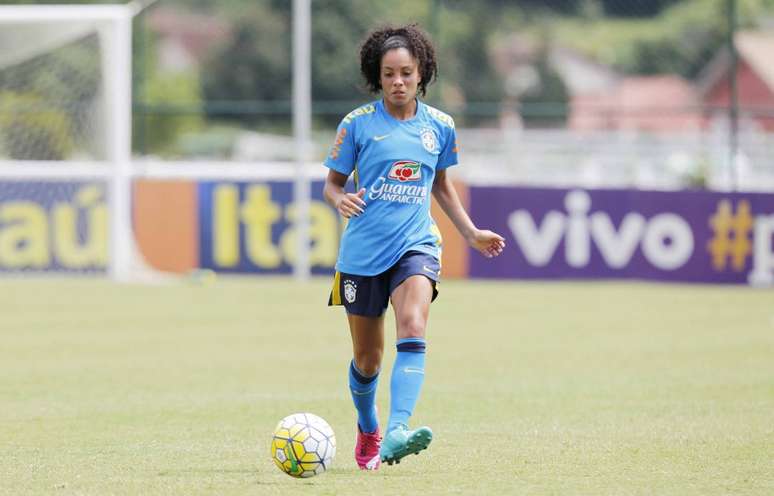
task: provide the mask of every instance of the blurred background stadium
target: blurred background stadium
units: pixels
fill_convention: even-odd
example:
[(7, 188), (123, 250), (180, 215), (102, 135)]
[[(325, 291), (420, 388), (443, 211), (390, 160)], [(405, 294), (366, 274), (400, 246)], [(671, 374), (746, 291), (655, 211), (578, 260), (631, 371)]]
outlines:
[[(294, 49), (293, 1), (230, 2), (161, 0), (114, 5), (123, 9), (115, 12), (84, 10), (74, 15), (31, 2), (5, 2), (0, 67), (0, 189), (6, 217), (5, 243), (0, 243), (0, 271), (26, 273), (49, 270), (111, 272), (116, 278), (132, 278), (140, 267), (158, 272), (182, 273), (201, 268), (230, 272), (289, 272), (295, 262), (299, 275), (332, 271), (340, 222), (320, 200), (321, 162), (332, 143), (337, 122), (350, 110), (370, 99), (359, 78), (357, 48), (366, 31), (380, 23), (418, 21), (433, 36), (439, 52), (440, 78), (426, 99), (456, 118), (464, 165), (452, 171), (465, 200), (492, 197), (485, 187), (606, 189), (622, 192), (632, 207), (606, 212), (625, 236), (624, 215), (662, 201), (660, 196), (635, 195), (634, 191), (751, 192), (754, 197), (691, 196), (714, 206), (687, 223), (707, 231), (710, 216), (717, 212), (733, 226), (723, 232), (716, 252), (692, 245), (719, 271), (737, 257), (730, 282), (770, 282), (770, 244), (760, 240), (758, 276), (749, 276), (757, 221), (762, 239), (774, 230), (767, 215), (774, 182), (774, 78), (769, 57), (774, 53), (773, 4), (770, 0), (583, 0), (458, 2), (451, 0), (364, 2), (339, 0), (303, 2), (308, 16)], [(451, 276), (476, 276), (464, 247), (444, 219), (438, 218), (448, 241), (446, 271)], [(10, 224), (32, 222), (37, 214), (52, 226), (52, 236), (36, 237), (36, 228), (10, 230)], [(485, 217), (519, 205), (492, 205), (467, 205)], [(573, 263), (532, 277), (573, 276)], [(531, 202), (532, 234), (540, 234), (542, 211)], [(678, 234), (664, 228), (657, 243), (668, 246)], [(20, 201), (39, 205), (38, 214), (15, 210)], [(695, 245), (709, 243), (718, 232), (696, 234)], [(311, 50), (307, 65), (294, 51), (306, 46)], [(514, 233), (514, 246), (530, 252)], [(673, 279), (702, 280), (691, 274)], [(680, 195), (663, 197), (682, 204)]]

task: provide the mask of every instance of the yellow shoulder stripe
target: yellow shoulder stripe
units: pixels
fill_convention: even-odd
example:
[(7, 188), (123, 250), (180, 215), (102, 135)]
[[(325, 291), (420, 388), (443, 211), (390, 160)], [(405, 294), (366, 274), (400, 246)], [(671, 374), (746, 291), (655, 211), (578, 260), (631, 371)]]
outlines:
[(342, 121), (345, 123), (349, 124), (353, 119), (362, 115), (370, 114), (375, 112), (375, 106), (372, 104), (368, 104), (354, 110), (345, 116)]

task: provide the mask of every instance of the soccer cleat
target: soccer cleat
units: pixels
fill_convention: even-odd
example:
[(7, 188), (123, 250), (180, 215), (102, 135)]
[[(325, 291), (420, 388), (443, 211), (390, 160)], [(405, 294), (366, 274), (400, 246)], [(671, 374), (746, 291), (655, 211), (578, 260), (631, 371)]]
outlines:
[(372, 433), (363, 433), (358, 424), (358, 431), (355, 452), (355, 458), (359, 467), (364, 470), (377, 470), (380, 465), (380, 447), (382, 439), (379, 429)]
[(402, 458), (411, 454), (417, 454), (428, 447), (432, 440), (432, 430), (428, 427), (420, 427), (415, 430), (408, 430), (406, 427), (402, 426), (389, 431), (385, 437), (380, 450), (380, 455), (381, 461), (391, 465), (394, 463), (399, 463)]

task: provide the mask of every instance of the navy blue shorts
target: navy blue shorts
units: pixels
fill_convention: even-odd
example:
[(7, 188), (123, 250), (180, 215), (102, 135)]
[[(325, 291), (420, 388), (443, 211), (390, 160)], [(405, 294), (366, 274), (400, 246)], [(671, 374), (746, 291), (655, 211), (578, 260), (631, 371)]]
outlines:
[(336, 272), (328, 306), (343, 305), (349, 314), (370, 317), (378, 317), (383, 315), (386, 311), (391, 293), (404, 281), (412, 275), (424, 275), (432, 281), (433, 289), (432, 302), (436, 299), (438, 292), (437, 286), (440, 279), (440, 264), (438, 260), (429, 254), (417, 251), (408, 251), (395, 264), (383, 273), (373, 276), (365, 276)]

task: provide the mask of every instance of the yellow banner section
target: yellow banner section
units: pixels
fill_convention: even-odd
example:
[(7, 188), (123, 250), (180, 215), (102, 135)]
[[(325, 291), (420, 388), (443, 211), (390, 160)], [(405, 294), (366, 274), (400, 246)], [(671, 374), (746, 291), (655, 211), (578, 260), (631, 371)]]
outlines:
[[(136, 245), (143, 259), (150, 267), (166, 272), (185, 273), (197, 268), (211, 265), (213, 269), (240, 272), (245, 265), (267, 271), (292, 265), (295, 260), (297, 206), (287, 194), (272, 196), (276, 184), (271, 182), (240, 184), (225, 182), (212, 184), (208, 205), (202, 205), (201, 184), (193, 181), (162, 181), (140, 180), (133, 184), (132, 218)], [(107, 267), (109, 251), (108, 206), (104, 184), (39, 182), (0, 182), (0, 271), (34, 270), (39, 271), (102, 271)], [(333, 209), (318, 198), (310, 203), (310, 262), (315, 266), (333, 271), (337, 256), (338, 243), (344, 224)], [(465, 242), (442, 211), (433, 204), (433, 215), (443, 236), (443, 277), (466, 277), (468, 264), (468, 251)], [(455, 186), (466, 208), (468, 204), (468, 187), (458, 182)]]
[(104, 187), (100, 184), (76, 183), (45, 183), (10, 182), (0, 184), (0, 270), (31, 270), (98, 271), (106, 268), (108, 249), (107, 210), (104, 195)]

